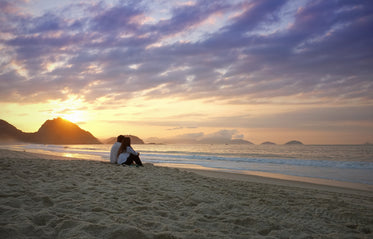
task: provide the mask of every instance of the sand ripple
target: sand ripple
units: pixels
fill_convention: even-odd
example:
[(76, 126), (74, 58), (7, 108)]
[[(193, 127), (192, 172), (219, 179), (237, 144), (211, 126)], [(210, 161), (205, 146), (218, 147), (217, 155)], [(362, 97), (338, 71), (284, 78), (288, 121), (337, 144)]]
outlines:
[(0, 205), (0, 238), (140, 238), (148, 239), (175, 238), (373, 238), (373, 197), (365, 195), (348, 194), (257, 183), (205, 177), (177, 169), (157, 167), (148, 164), (143, 168), (128, 168), (95, 161), (48, 159), (54, 157), (48, 156), (43, 157), (21, 152), (0, 150), (1, 182)]

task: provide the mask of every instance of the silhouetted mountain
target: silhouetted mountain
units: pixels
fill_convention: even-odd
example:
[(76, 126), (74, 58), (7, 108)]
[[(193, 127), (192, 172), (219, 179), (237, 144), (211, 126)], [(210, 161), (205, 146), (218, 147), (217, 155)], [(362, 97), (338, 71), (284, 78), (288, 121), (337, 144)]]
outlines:
[(303, 145), (303, 143), (299, 141), (295, 140), (293, 140), (288, 142), (284, 145)]
[(48, 144), (101, 144), (101, 142), (90, 133), (81, 129), (80, 127), (73, 123), (68, 121), (61, 118), (57, 118), (52, 120), (47, 120), (40, 128), (37, 132), (33, 133), (25, 133), (19, 130), (5, 121), (1, 120), (0, 123), (0, 141), (5, 142), (17, 141), (33, 143)]
[(3, 142), (12, 142), (23, 141), (29, 134), (23, 132), (19, 130), (15, 127), (7, 122), (3, 120), (0, 120), (0, 141)]
[(271, 142), (267, 141), (265, 142), (264, 142), (260, 145), (276, 145), (276, 143)]
[[(138, 137), (133, 135), (124, 135), (125, 137), (129, 137), (131, 140), (131, 144), (144, 144), (144, 141)], [(117, 141), (117, 137), (112, 137), (105, 140), (103, 140), (101, 141), (105, 144), (113, 144)]]
[(35, 134), (34, 142), (38, 143), (49, 144), (99, 144), (102, 143), (89, 132), (82, 130), (79, 126), (69, 121), (65, 120), (61, 118), (57, 118), (55, 119), (46, 121)]

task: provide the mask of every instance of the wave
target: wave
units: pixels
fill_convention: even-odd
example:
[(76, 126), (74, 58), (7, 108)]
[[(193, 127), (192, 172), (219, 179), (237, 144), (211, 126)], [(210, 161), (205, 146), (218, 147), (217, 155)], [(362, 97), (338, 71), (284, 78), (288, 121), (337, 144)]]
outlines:
[[(286, 166), (295, 166), (327, 168), (354, 169), (373, 169), (373, 162), (361, 161), (340, 161), (324, 159), (326, 160), (305, 159), (292, 157), (281, 158), (281, 154), (273, 154), (265, 152), (261, 154), (235, 153), (222, 153), (197, 151), (175, 150), (142, 150), (141, 155), (144, 160), (155, 163), (176, 163), (193, 164), (191, 163), (208, 164), (214, 162), (226, 163), (227, 164), (234, 162), (244, 164), (254, 164)], [(51, 145), (32, 144), (28, 145), (24, 145), (24, 148), (42, 150), (54, 152), (90, 155), (98, 156), (105, 160), (109, 158), (109, 153), (111, 145), (91, 146), (93, 145)]]
[(248, 158), (234, 157), (214, 156), (210, 155), (206, 156), (202, 155), (171, 154), (150, 154), (146, 153), (141, 155), (147, 157), (145, 158), (153, 159), (154, 162), (161, 163), (166, 161), (170, 162), (170, 158), (174, 161), (178, 162), (186, 160), (192, 163), (197, 160), (208, 161), (219, 161), (234, 162), (249, 163), (264, 164), (285, 165), (294, 166), (317, 167), (342, 168), (351, 169), (373, 169), (373, 163), (369, 162), (359, 162), (343, 161), (321, 160), (292, 159), (284, 158), (280, 159), (258, 158)]
[[(218, 168), (223, 170), (256, 171), (305, 177), (330, 179), (340, 181), (363, 183), (373, 185), (373, 180), (372, 173), (373, 165), (372, 156), (373, 148), (368, 147), (363, 148), (355, 146), (340, 147), (337, 151), (334, 147), (319, 146), (307, 147), (307, 151), (303, 146), (301, 150), (291, 150), (287, 147), (273, 147), (269, 149), (258, 146), (244, 147), (240, 148), (237, 146), (214, 146), (164, 145), (155, 147), (151, 145), (136, 145), (135, 148), (142, 154), (140, 156), (144, 163), (155, 163), (159, 165), (172, 164), (195, 165), (210, 168)], [(9, 149), (49, 154), (68, 157), (93, 160), (108, 161), (111, 147), (111, 145), (54, 145), (32, 144), (24, 144), (22, 145), (5, 146)]]

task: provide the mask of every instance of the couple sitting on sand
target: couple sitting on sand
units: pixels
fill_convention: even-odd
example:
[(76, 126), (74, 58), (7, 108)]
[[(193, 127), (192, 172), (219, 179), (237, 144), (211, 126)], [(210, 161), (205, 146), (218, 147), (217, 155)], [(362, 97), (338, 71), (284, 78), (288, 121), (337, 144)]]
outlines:
[(136, 164), (136, 167), (143, 166), (143, 165), (139, 157), (140, 153), (136, 152), (131, 146), (131, 141), (129, 137), (126, 137), (120, 134), (117, 138), (117, 142), (113, 144), (110, 154), (110, 162), (112, 163), (116, 163), (120, 165), (124, 166), (128, 165), (129, 166)]

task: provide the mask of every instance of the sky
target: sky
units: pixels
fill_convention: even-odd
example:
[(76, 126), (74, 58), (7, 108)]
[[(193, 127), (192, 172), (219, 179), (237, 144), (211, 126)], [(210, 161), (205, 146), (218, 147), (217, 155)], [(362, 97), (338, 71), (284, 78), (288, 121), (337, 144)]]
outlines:
[(136, 135), (148, 142), (200, 142), (205, 141), (222, 142), (232, 139), (244, 139), (257, 144), (267, 141), (283, 144), (290, 140), (299, 140), (306, 144), (359, 144), (373, 141), (373, 2), (362, 0), (289, 0), (214, 0), (169, 1), (163, 0), (104, 1), (48, 0), (0, 0), (0, 118), (27, 132), (35, 132), (48, 119), (59, 117), (72, 121), (102, 140), (122, 133)]

